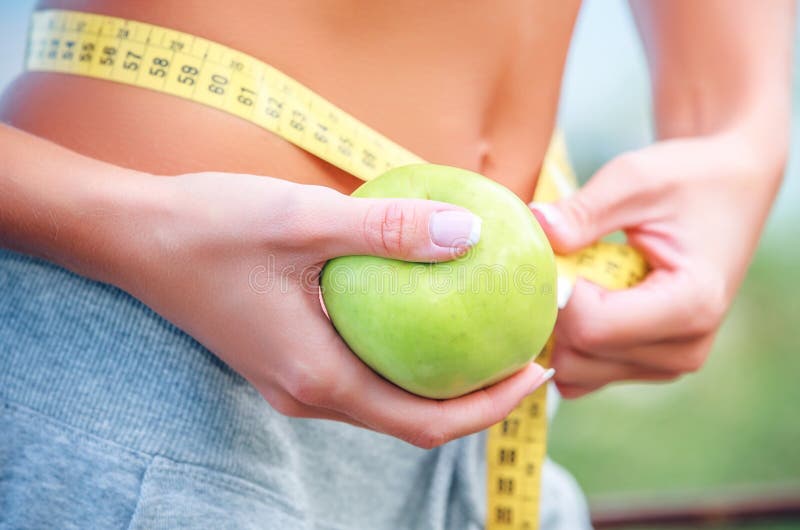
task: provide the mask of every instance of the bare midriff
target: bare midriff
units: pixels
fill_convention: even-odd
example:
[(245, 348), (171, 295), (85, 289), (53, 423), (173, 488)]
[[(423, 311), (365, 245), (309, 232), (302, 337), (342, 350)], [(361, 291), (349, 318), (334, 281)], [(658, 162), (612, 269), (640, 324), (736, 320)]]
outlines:
[[(111, 15), (155, 24), (198, 35), (242, 51), (276, 67), (424, 159), (474, 170), (506, 185), (526, 201), (531, 198), (542, 159), (553, 130), (563, 67), (580, 1), (512, 0), (497, 2), (452, 0), (391, 2), (360, 0), (244, 0), (212, 1), (154, 0), (144, 1), (39, 1), (38, 9), (61, 8)], [(349, 194), (360, 181), (249, 122), (199, 104), (136, 87), (64, 74), (24, 73), (8, 88), (0, 104), (1, 120), (84, 154), (122, 166), (162, 175), (204, 171), (220, 171), (266, 175), (302, 183), (327, 185)]]

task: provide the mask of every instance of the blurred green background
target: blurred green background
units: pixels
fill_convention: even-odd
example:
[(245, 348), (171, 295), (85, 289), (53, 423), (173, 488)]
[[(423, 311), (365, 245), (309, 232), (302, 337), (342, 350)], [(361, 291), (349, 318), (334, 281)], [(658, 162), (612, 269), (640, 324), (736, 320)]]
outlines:
[[(744, 486), (779, 486), (800, 491), (800, 291), (796, 274), (800, 273), (800, 167), (798, 142), (793, 139), (791, 159), (784, 185), (744, 285), (722, 329), (709, 362), (702, 371), (669, 385), (618, 385), (576, 401), (563, 402), (552, 426), (551, 456), (571, 470), (593, 500), (608, 495), (658, 497), (693, 497), (713, 489), (734, 489)], [(578, 174), (584, 179), (617, 153), (652, 142), (648, 75), (642, 50), (626, 4), (619, 0), (588, 0), (583, 7), (571, 50), (563, 90), (560, 117)], [(27, 20), (33, 1), (0, 2), (0, 88), (21, 68)], [(761, 530), (800, 528), (799, 523), (750, 525)], [(800, 84), (795, 83), (795, 103), (800, 97)]]
[[(719, 335), (708, 364), (699, 372), (667, 385), (619, 384), (578, 400), (562, 402), (551, 431), (551, 456), (572, 471), (591, 499), (611, 495), (657, 498), (695, 498), (710, 490), (735, 491), (745, 487), (781, 487), (800, 492), (800, 280), (800, 228), (800, 147), (793, 133), (791, 160), (781, 192), (747, 277)], [(626, 2), (591, 0), (585, 3), (576, 30), (564, 86), (560, 120), (566, 130), (568, 143), (580, 177), (584, 179), (617, 153), (652, 142), (649, 89), (645, 60)], [(800, 89), (795, 68), (793, 132), (797, 131)], [(774, 529), (800, 528), (798, 523), (752, 525), (747, 528)]]

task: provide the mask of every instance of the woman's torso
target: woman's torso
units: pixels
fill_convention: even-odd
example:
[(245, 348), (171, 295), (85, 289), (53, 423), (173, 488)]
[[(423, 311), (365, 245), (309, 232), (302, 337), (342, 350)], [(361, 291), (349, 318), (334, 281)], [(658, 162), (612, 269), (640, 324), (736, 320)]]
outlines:
[[(225, 2), (164, 0), (141, 2), (114, 2), (94, 0), (42, 0), (38, 7), (82, 10), (144, 21), (199, 35), (257, 57), (303, 83), (346, 111), (427, 160), (473, 169), (507, 185), (525, 200), (530, 198), (554, 122), (563, 65), (579, 1), (437, 2), (373, 2), (354, 0), (340, 2), (239, 0)], [(269, 175), (306, 183), (325, 184), (350, 193), (359, 181), (252, 124), (198, 104), (143, 89), (90, 79), (56, 74), (30, 73), (22, 75), (8, 90), (0, 106), (0, 119), (88, 155), (121, 165), (160, 174), (215, 170)]]
[[(484, 437), (475, 434), (427, 452), (388, 437), (339, 423), (287, 418), (270, 409), (254, 389), (195, 341), (122, 291), (82, 278), (51, 264), (0, 249), (0, 346), (4, 368), (0, 373), (0, 475), (19, 506), (41, 509), (43, 521), (74, 516), (83, 527), (96, 510), (114, 508), (123, 527), (148, 528), (185, 521), (187, 527), (262, 527), (266, 524), (289, 528), (482, 528), (485, 515)], [(180, 2), (176, 0), (108, 2), (88, 1), (42, 1), (39, 6), (76, 9), (136, 19), (202, 36), (251, 54), (283, 71), (427, 160), (476, 169), (529, 198), (552, 130), (563, 63), (578, 2), (460, 2), (276, 1)], [(0, 119), (98, 159), (159, 174), (215, 170), (269, 175), (351, 191), (359, 182), (254, 125), (201, 105), (142, 89), (86, 78), (33, 73), (21, 75), (0, 101)], [(542, 495), (544, 528), (586, 528), (585, 511), (570, 479), (547, 464)]]

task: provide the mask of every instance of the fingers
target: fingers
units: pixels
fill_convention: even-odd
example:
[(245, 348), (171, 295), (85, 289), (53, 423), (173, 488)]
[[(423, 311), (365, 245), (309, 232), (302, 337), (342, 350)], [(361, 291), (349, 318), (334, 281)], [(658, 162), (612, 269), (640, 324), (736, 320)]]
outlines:
[(326, 259), (343, 255), (372, 255), (409, 261), (432, 262), (453, 259), (478, 242), (481, 232), (481, 219), (463, 208), (446, 203), (416, 199), (380, 199), (354, 198), (333, 192), (325, 194), (324, 200), (318, 201), (312, 214), (320, 235), (318, 239), (318, 249)]
[(554, 351), (552, 364), (556, 371), (556, 382), (564, 397), (573, 397), (574, 393), (570, 392), (563, 394), (564, 387), (575, 388), (587, 391), (593, 391), (615, 381), (630, 381), (634, 380), (645, 381), (662, 381), (674, 379), (679, 376), (679, 372), (662, 370), (624, 361), (604, 358), (598, 358), (566, 346), (556, 346)]
[(715, 337), (713, 333), (699, 338), (689, 339), (664, 341), (614, 350), (587, 352), (583, 352), (589, 356), (603, 360), (632, 364), (641, 368), (677, 374), (691, 373), (699, 370), (704, 364), (712, 347)]
[(555, 330), (556, 342), (553, 365), (557, 372), (557, 382), (562, 395), (569, 398), (581, 396), (615, 381), (631, 380), (650, 381), (664, 381), (673, 379), (684, 373), (696, 371), (703, 365), (713, 342), (714, 331), (721, 316), (691, 287), (690, 275), (660, 270), (653, 273), (640, 285), (624, 291), (607, 291), (586, 281), (579, 281), (567, 306), (560, 314)]
[(430, 449), (454, 439), (483, 430), (500, 421), (526, 396), (544, 384), (552, 375), (552, 371), (546, 371), (539, 365), (532, 363), (512, 376), (492, 386), (455, 399), (441, 401), (424, 398), (407, 392), (380, 377), (347, 350), (348, 357), (339, 367), (337, 376), (324, 383), (317, 378), (317, 385), (294, 387), (293, 392), (297, 401), (304, 405), (311, 405), (315, 411), (321, 408), (333, 410), (370, 429), (396, 437), (419, 447)]
[(278, 387), (273, 385), (265, 388), (262, 392), (263, 396), (274, 409), (285, 416), (299, 418), (306, 418), (325, 419), (347, 423), (358, 427), (367, 428), (364, 424), (344, 414), (324, 408), (310, 406), (302, 403), (293, 397), (287, 392)]
[(618, 230), (624, 230), (630, 243), (645, 254), (651, 270), (645, 281), (627, 290), (607, 291), (584, 280), (578, 280), (566, 307), (560, 314), (556, 327), (557, 354), (554, 363), (558, 373), (557, 384), (567, 397), (581, 395), (616, 380), (664, 380), (697, 370), (704, 362), (734, 291), (728, 264), (719, 260), (713, 230), (703, 230), (703, 225), (720, 221), (700, 215), (694, 222), (685, 216), (690, 212), (704, 212), (699, 196), (726, 191), (720, 180), (707, 178), (711, 168), (697, 161), (707, 160), (710, 144), (704, 141), (675, 139), (617, 157), (599, 170), (583, 188), (555, 204), (530, 204), (555, 251), (562, 254), (573, 253)]
[(556, 381), (556, 386), (561, 396), (567, 399), (575, 399), (599, 390), (612, 383), (619, 382), (639, 382), (643, 383), (670, 382), (681, 376), (677, 374), (650, 372), (644, 370), (640, 373), (623, 380), (616, 380), (576, 384), (560, 382)]
[[(553, 375), (533, 362), (515, 374), (492, 386), (455, 399), (440, 401), (414, 395), (385, 380), (373, 371), (348, 349), (324, 316), (316, 294), (306, 293), (291, 299), (306, 306), (302, 350), (273, 364), (264, 378), (270, 384), (260, 383), (259, 388), (278, 385), (293, 401), (286, 400), (285, 410), (292, 415), (316, 414), (320, 410), (334, 412), (368, 428), (399, 438), (420, 447), (432, 448), (456, 438), (482, 430), (502, 420), (527, 395), (546, 382)], [(297, 344), (297, 337), (288, 337), (289, 344)], [(276, 392), (274, 400), (282, 399), (282, 395)], [(261, 390), (265, 394), (270, 394), (269, 390)], [(284, 308), (289, 309), (291, 304), (285, 304)]]
[(701, 338), (672, 342), (664, 342), (631, 348), (608, 354), (600, 354), (580, 351), (569, 345), (556, 343), (552, 363), (557, 372), (556, 383), (563, 396), (569, 398), (579, 397), (616, 381), (670, 381), (683, 374), (697, 371), (704, 364), (713, 343), (713, 335)]
[(419, 447), (430, 449), (454, 439), (483, 430), (500, 421), (526, 396), (541, 386), (552, 376), (552, 372), (546, 371), (534, 362), (510, 377), (492, 386), (455, 399), (440, 401), (423, 398), (409, 393), (378, 377), (362, 364), (358, 374), (351, 383), (356, 385), (360, 400), (338, 399), (331, 405), (337, 409), (347, 408), (350, 415), (374, 429), (399, 438)]
[(667, 180), (659, 178), (662, 156), (660, 147), (651, 147), (617, 157), (601, 168), (584, 186), (568, 197), (554, 204), (532, 203), (531, 208), (545, 231), (555, 251), (561, 254), (571, 253), (587, 246), (612, 232), (638, 225), (658, 217), (660, 213), (653, 199), (662, 193)]
[(422, 448), (433, 448), (456, 438), (480, 431), (500, 421), (527, 395), (546, 382), (553, 375), (534, 362), (510, 377), (492, 386), (455, 399), (440, 401), (416, 396), (381, 378), (346, 348), (342, 347), (335, 352), (340, 358), (337, 363), (337, 375), (330, 386), (313, 396), (314, 404), (331, 408), (347, 415), (375, 430), (401, 439)]
[(714, 331), (724, 315), (725, 304), (722, 288), (712, 279), (700, 279), (706, 276), (685, 271), (658, 270), (653, 272), (640, 284), (630, 289), (615, 291), (607, 291), (585, 280), (579, 280), (565, 309), (560, 314), (556, 327), (557, 337), (582, 351), (605, 352), (636, 345), (652, 343), (660, 341), (693, 338), (706, 335)]

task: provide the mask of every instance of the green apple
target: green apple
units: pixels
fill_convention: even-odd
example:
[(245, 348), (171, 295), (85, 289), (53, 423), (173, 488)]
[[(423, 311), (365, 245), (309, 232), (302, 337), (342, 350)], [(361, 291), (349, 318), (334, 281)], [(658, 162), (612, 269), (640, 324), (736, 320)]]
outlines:
[(357, 189), (352, 196), (380, 198), (420, 198), (446, 202), (467, 208), (483, 220), (480, 240), (469, 252), (452, 261), (436, 263), (415, 263), (369, 256), (344, 256), (329, 261), (322, 271), (321, 282), (323, 300), (333, 325), (352, 351), (380, 375), (404, 389), (421, 396), (440, 399), (455, 397), (497, 382), (522, 368), (540, 352), (552, 331), (557, 313), (555, 290), (556, 270), (553, 252), (544, 233), (529, 209), (511, 190), (474, 172), (447, 166), (420, 164), (393, 169)]

